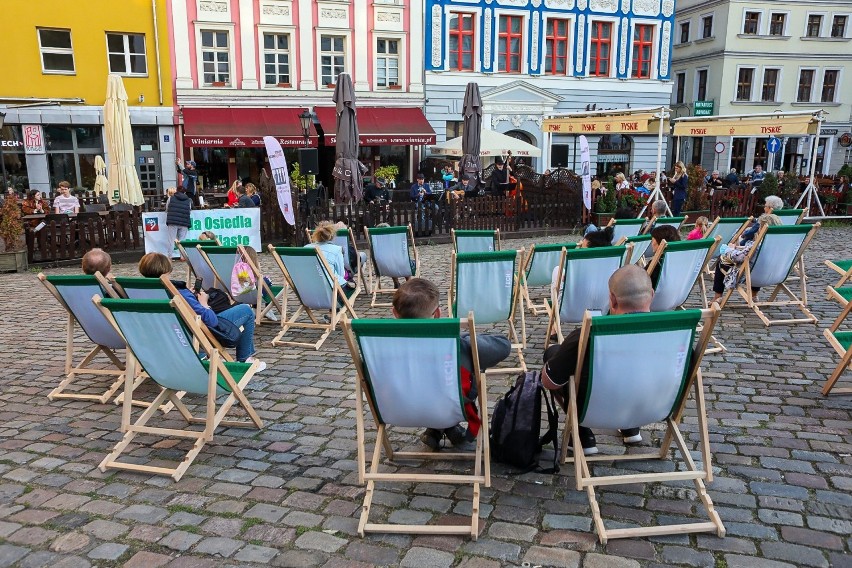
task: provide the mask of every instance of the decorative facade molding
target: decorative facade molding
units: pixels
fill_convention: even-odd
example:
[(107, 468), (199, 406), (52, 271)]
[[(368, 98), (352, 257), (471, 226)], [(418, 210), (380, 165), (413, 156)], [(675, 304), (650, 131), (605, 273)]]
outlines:
[(633, 0), (633, 10), (635, 15), (644, 16), (658, 16), (660, 13), (660, 0)]
[(662, 5), (662, 9), (663, 15), (667, 17), (671, 17), (674, 12), (675, 8), (675, 0), (663, 0)]
[(483, 69), (492, 70), (492, 8), (486, 8), (484, 12), (483, 49)]
[(577, 56), (575, 68), (578, 73), (583, 69), (585, 38), (585, 15), (581, 13), (578, 17), (577, 36)]
[(497, 0), (498, 5), (511, 6), (527, 6), (530, 0)]
[(575, 5), (575, 0), (544, 0), (545, 7), (552, 9), (561, 9), (570, 10), (574, 9)]
[(443, 12), (440, 4), (434, 4), (432, 8), (431, 45), (432, 43), (431, 56), (431, 64), (433, 68), (438, 68), (442, 67), (441, 52), (443, 37), (442, 33), (443, 23)]
[(619, 0), (590, 0), (590, 6), (591, 10), (600, 12), (615, 13), (618, 9)]
[(347, 13), (346, 9), (340, 8), (321, 8), (320, 13), (320, 18), (324, 19), (343, 20), (347, 19)]
[(627, 14), (630, 10), (630, 0), (621, 0), (621, 9), (622, 13)]
[(531, 0), (532, 6), (536, 8), (539, 8), (542, 2), (542, 0)]
[(381, 22), (401, 23), (401, 14), (398, 12), (376, 12), (376, 21)]
[(581, 10), (586, 10), (587, 6), (587, 0), (578, 0), (578, 8)]
[(519, 114), (515, 114), (513, 115), (493, 115), (491, 121), (492, 128), (496, 127), (501, 122), (510, 122), (514, 128), (520, 128), (524, 122), (534, 122), (540, 130), (543, 121), (543, 117), (541, 114), (537, 115), (529, 115), (523, 116)]
[(662, 40), (660, 60), (660, 65), (659, 80), (668, 77), (669, 73), (671, 30), (671, 22), (667, 21), (663, 23), (662, 30)]
[(539, 45), (540, 43), (539, 38), (540, 18), (538, 13), (533, 13), (532, 16), (531, 45), (531, 50), (530, 63), (531, 71), (539, 71)]
[(262, 14), (268, 16), (290, 16), (291, 13), (289, 5), (280, 5), (264, 4), (262, 8)]
[(625, 75), (626, 71), (627, 48), (628, 42), (628, 33), (629, 29), (628, 18), (624, 17), (621, 20), (620, 50), (619, 59), (619, 75)]
[(198, 8), (199, 12), (203, 12), (228, 13), (228, 6), (227, 2), (223, 1), (213, 0), (201, 0), (198, 4)]

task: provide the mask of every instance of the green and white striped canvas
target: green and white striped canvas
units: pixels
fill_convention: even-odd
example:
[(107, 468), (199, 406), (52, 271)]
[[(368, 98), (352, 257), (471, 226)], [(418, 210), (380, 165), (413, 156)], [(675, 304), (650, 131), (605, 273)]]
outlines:
[(636, 219), (616, 219), (613, 228), (613, 236), (612, 243), (618, 243), (622, 238), (638, 236), (645, 222), (645, 218), (638, 218)]
[(525, 275), (526, 283), (529, 286), (542, 286), (551, 284), (553, 277), (553, 271), (560, 263), (562, 247), (569, 250), (576, 249), (577, 243), (560, 243), (558, 244), (536, 245), (532, 252), (532, 258)]
[[(730, 242), (734, 235), (748, 219), (747, 217), (739, 217), (735, 218), (721, 218), (712, 230), (704, 238), (713, 239), (717, 236), (721, 237), (720, 244), (726, 244)], [(717, 247), (713, 254), (713, 258), (717, 258), (721, 253), (721, 247)]]
[(312, 310), (330, 310), (335, 299), (333, 277), (328, 272), (319, 257), (322, 253), (319, 249), (311, 247), (276, 247), (275, 249), (285, 266), (294, 286), (294, 290), (303, 305)]
[(493, 230), (454, 230), (456, 253), (466, 253), (489, 252), (497, 250), (496, 243), (496, 232)]
[(405, 278), (413, 276), (410, 260), (408, 241), (408, 226), (398, 226), (396, 227), (378, 227), (369, 229), (370, 244), (373, 260), (378, 275), (386, 277)]

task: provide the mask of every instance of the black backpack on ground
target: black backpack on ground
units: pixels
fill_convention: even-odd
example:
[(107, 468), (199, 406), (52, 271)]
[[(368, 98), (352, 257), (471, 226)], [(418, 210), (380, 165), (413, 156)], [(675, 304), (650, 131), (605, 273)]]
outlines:
[[(558, 411), (552, 393), (548, 393), (541, 384), (539, 371), (528, 371), (519, 374), (514, 385), (508, 391), (495, 405), (490, 426), (490, 449), (492, 460), (519, 468), (521, 473), (532, 471), (543, 473), (555, 473), (559, 471), (558, 460)], [(552, 467), (544, 469), (539, 466), (539, 456), (544, 445), (553, 442), (554, 454)], [(542, 398), (544, 398), (547, 412), (548, 430), (540, 437)]]

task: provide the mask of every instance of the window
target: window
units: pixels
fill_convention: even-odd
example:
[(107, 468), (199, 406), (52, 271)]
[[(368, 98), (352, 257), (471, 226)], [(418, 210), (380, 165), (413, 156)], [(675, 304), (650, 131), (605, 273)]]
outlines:
[(822, 15), (809, 15), (808, 17), (806, 31), (806, 37), (819, 37), (821, 28), (822, 20)]
[(145, 36), (141, 34), (124, 34), (106, 33), (109, 69), (111, 73), (131, 75), (147, 75), (147, 68), (145, 46)]
[(746, 154), (748, 139), (746, 138), (734, 138), (732, 143), (731, 154), (731, 160), (730, 165), (740, 174), (745, 173)]
[(589, 53), (590, 61), (589, 76), (609, 76), (610, 72), (611, 44), (611, 36), (612, 24), (608, 22), (591, 22), (592, 30)]
[(686, 73), (677, 73), (675, 76), (675, 103), (679, 104), (683, 104), (685, 99), (685, 91)]
[(455, 13), (451, 13), (449, 21), (449, 69), (460, 71), (473, 71), (474, 33), (474, 27), (473, 14)]
[(203, 84), (210, 86), (225, 86), (230, 84), (230, 64), (229, 35), (227, 31), (201, 30)]
[(757, 35), (759, 32), (759, 28), (760, 12), (746, 11), (745, 14), (743, 28), (743, 34), (750, 35)]
[(846, 26), (848, 17), (844, 15), (835, 15), (833, 18), (831, 33), (831, 38), (844, 38), (846, 34)]
[(712, 37), (713, 33), (713, 16), (709, 15), (702, 18), (702, 38), (708, 38)]
[(836, 70), (825, 70), (823, 78), (821, 97), (821, 102), (828, 103), (832, 103), (836, 102), (835, 98), (839, 72)]
[(707, 85), (708, 69), (701, 69), (696, 72), (696, 91), (695, 100), (702, 101), (706, 100), (707, 92)]
[(522, 21), (522, 16), (500, 16), (499, 22), (498, 43), (498, 68), (500, 71), (520, 73), (521, 69)]
[(777, 86), (780, 70), (773, 68), (764, 69), (763, 80), (763, 84), (761, 94), (761, 101), (768, 102), (775, 102), (776, 100)]
[(321, 83), (324, 85), (332, 85), (336, 83), (339, 74), (345, 72), (344, 59), (345, 56), (344, 49), (345, 36), (334, 36), (322, 35), (320, 41), (320, 55)]
[(739, 69), (736, 96), (736, 101), (750, 101), (751, 99), (752, 86), (754, 74), (754, 68), (743, 67)]
[(392, 39), (378, 39), (376, 51), (376, 79), (378, 87), (387, 87), (399, 85), (399, 44), (398, 40)]
[(289, 34), (277, 33), (263, 33), (263, 39), (264, 85), (268, 87), (277, 87), (275, 86), (288, 87), (291, 85), (290, 68), (290, 59)]
[(776, 36), (781, 36), (785, 35), (786, 14), (782, 13), (772, 13), (770, 19), (769, 35)]
[(464, 128), (464, 121), (446, 121), (446, 140), (448, 140), (462, 136)]
[(563, 75), (568, 73), (568, 59), (569, 39), (570, 21), (563, 19), (551, 19), (547, 21), (546, 38), (545, 73), (552, 74)]
[(654, 29), (652, 25), (636, 25), (634, 30), (632, 75), (634, 78), (647, 79), (651, 77), (651, 68), (653, 48), (653, 41)]
[(797, 102), (810, 102), (812, 93), (815, 71), (811, 69), (802, 69), (800, 72), (797, 94)]
[(690, 27), (690, 23), (688, 21), (680, 23), (680, 43), (689, 43)]
[(55, 187), (61, 181), (66, 180), (74, 187), (82, 187), (92, 190), (96, 177), (96, 172), (94, 166), (95, 157), (103, 152), (102, 137), (102, 128), (98, 126), (54, 126), (44, 125), (44, 131), (45, 143), (51, 187)]
[[(22, 143), (20, 146), (5, 146), (0, 161), (5, 169), (6, 177), (8, 184), (18, 190), (25, 190), (31, 187), (28, 176), (27, 161), (24, 146)], [(24, 141), (22, 125), (13, 125), (6, 122), (0, 130), (0, 140), (5, 141)]]
[(704, 139), (703, 137), (696, 137), (692, 139), (691, 164), (694, 164), (700, 166), (702, 162)]
[(71, 31), (66, 29), (38, 29), (39, 44), (43, 73), (75, 73), (75, 68), (71, 36)]

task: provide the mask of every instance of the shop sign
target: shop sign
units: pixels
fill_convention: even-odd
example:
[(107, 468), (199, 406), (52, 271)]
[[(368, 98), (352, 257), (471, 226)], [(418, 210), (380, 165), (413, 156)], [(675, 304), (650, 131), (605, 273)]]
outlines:
[[(256, 250), (261, 250), (260, 227), (260, 208), (246, 208), (242, 209), (227, 209), (191, 210), (191, 225), (188, 230), (187, 239), (196, 239), (204, 231), (213, 231), (217, 236), (224, 246), (235, 247), (239, 245), (251, 246)], [(166, 228), (166, 212), (161, 212), (143, 214), (145, 253), (156, 252), (171, 255), (174, 245), (169, 240)]]
[(23, 142), (16, 140), (0, 140), (0, 147), (7, 148), (19, 148), (24, 146)]
[(802, 117), (770, 118), (762, 119), (754, 118), (730, 120), (688, 121), (678, 121), (675, 125), (673, 135), (678, 136), (760, 136), (766, 137), (773, 136), (790, 136), (816, 133), (817, 122), (813, 121), (809, 115)]
[(428, 145), (436, 143), (436, 135), (361, 135), (359, 143), (365, 145)]
[(825, 135), (837, 135), (838, 133), (838, 129), (827, 129), (823, 128), (820, 132)]
[(847, 132), (840, 136), (839, 141), (840, 146), (846, 148), (852, 146), (852, 133)]
[(711, 100), (712, 101), (695, 101), (693, 109), (693, 116), (712, 116), (714, 113), (714, 108), (715, 102)]
[(26, 154), (45, 154), (45, 146), (42, 125), (23, 125), (22, 129), (23, 133), (23, 141)]
[[(186, 136), (185, 139), (190, 147), (242, 147), (265, 148), (262, 137), (250, 137), (200, 136)], [(282, 147), (302, 147), (306, 146), (304, 137), (296, 136), (277, 138)]]
[(574, 118), (570, 117), (546, 119), (543, 123), (543, 130), (550, 133), (573, 134), (595, 134), (628, 133), (645, 134), (657, 128), (659, 122), (652, 121), (653, 115), (647, 113), (646, 115), (611, 117), (584, 117)]

